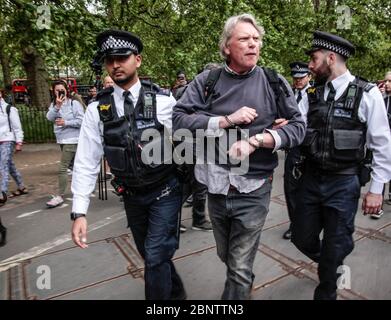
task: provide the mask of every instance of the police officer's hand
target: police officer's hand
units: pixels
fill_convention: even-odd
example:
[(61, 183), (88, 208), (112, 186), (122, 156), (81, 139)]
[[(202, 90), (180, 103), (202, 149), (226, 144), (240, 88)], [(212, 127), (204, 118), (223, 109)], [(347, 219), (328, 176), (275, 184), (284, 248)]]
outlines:
[(258, 115), (255, 109), (244, 106), (235, 112), (229, 115), (229, 118), (232, 123), (237, 125), (238, 124), (248, 124), (254, 121), (255, 119)]
[(84, 217), (79, 217), (73, 222), (72, 231), (72, 238), (75, 244), (83, 249), (88, 247), (87, 242), (87, 219)]
[(247, 157), (253, 152), (255, 151), (255, 147), (249, 144), (247, 141), (243, 140), (239, 140), (233, 144), (228, 152), (230, 157), (233, 159), (238, 160), (243, 160)]
[(280, 119), (275, 119), (275, 121), (273, 123), (272, 129), (275, 130), (276, 130), (288, 124), (290, 122), (284, 118), (278, 118)]
[(369, 192), (365, 195), (363, 202), (362, 203), (362, 208), (364, 215), (369, 214), (374, 214), (378, 213), (381, 209), (383, 198), (382, 194), (376, 194)]

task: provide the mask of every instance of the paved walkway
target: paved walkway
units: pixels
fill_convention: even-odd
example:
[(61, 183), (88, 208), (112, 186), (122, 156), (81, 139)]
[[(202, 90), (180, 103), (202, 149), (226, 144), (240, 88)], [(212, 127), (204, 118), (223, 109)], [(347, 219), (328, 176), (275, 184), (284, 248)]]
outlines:
[[(135, 300), (144, 299), (143, 264), (130, 234), (124, 231), (123, 220), (112, 224), (107, 232), (100, 231), (85, 251), (75, 247), (70, 241), (47, 252), (23, 261), (16, 266), (0, 272), (0, 299), (130, 299)], [(317, 284), (317, 276), (316, 265), (306, 258), (290, 242), (280, 238), (289, 225), (287, 217), (282, 185), (283, 158), (281, 153), (279, 167), (275, 175), (270, 211), (264, 229), (254, 266), (255, 277), (253, 296), (255, 300), (302, 299), (312, 299), (313, 291)], [(345, 289), (339, 291), (339, 299), (391, 299), (391, 206), (384, 205), (385, 213), (381, 220), (372, 220), (358, 212), (356, 220), (355, 249), (345, 262), (346, 266), (343, 272)], [(225, 268), (222, 262), (218, 259), (213, 234), (209, 232), (194, 231), (190, 229), (181, 236), (180, 247), (175, 256), (175, 264), (184, 281), (189, 299), (219, 299), (224, 286)], [(15, 159), (31, 192), (28, 196), (11, 199), (7, 205), (7, 210), (15, 210), (29, 202), (33, 202), (45, 195), (54, 193), (57, 182), (56, 174), (59, 160), (59, 148), (55, 145), (30, 146), (26, 145), (22, 153), (16, 155)], [(191, 227), (191, 209), (185, 208), (183, 214), (183, 222), (186, 226)], [(97, 211), (103, 204), (95, 198), (90, 205)], [(49, 274), (49, 278), (41, 277)]]

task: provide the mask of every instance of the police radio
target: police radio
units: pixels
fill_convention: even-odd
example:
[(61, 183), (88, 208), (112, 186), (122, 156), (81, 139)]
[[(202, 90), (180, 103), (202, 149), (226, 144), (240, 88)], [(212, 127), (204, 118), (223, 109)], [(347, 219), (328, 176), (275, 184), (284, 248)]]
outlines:
[(153, 119), (154, 114), (153, 110), (154, 100), (153, 102), (154, 97), (153, 93), (147, 92), (146, 92), (144, 96), (144, 104), (143, 117), (146, 119)]
[(357, 85), (352, 83), (351, 83), (348, 88), (348, 90), (345, 102), (344, 108), (346, 109), (350, 109), (350, 110), (354, 108), (354, 104), (357, 91)]

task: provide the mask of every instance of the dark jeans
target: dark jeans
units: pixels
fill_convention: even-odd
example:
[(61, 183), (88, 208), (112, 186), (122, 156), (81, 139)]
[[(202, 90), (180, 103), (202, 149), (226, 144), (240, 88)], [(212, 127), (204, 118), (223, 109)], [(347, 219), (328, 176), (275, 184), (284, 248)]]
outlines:
[(300, 151), (299, 147), (288, 150), (284, 165), (284, 192), (287, 205), (289, 219), (292, 220), (292, 216), (294, 212), (296, 206), (297, 192), (299, 185), (299, 181), (293, 177), (292, 171), (296, 162), (298, 162), (300, 158)]
[(230, 190), (227, 196), (208, 193), (208, 206), (217, 248), (217, 253), (220, 258), (227, 266), (227, 275), (224, 292), (221, 299), (230, 300), (249, 299), (254, 278), (253, 269), (253, 264), (259, 244), (261, 232), (269, 209), (271, 185), (271, 181), (267, 179), (262, 187), (250, 193), (240, 193), (235, 190)]
[[(337, 270), (347, 255), (351, 253), (354, 247), (352, 235), (354, 231), (354, 221), (360, 195), (360, 184), (357, 175), (324, 175), (311, 172), (306, 172), (301, 179), (297, 199), (297, 205), (292, 218), (292, 241), (299, 250), (318, 264), (318, 273), (320, 282), (315, 291), (314, 299), (332, 300), (337, 298), (337, 281), (339, 276)], [(323, 240), (318, 237), (323, 229)]]
[[(145, 261), (145, 295), (147, 300), (161, 300), (174, 299), (179, 296), (184, 292), (183, 284), (171, 260), (178, 246), (178, 225), (179, 213), (181, 208), (182, 192), (182, 187), (176, 178), (173, 178), (164, 185), (158, 188), (140, 194), (124, 196), (124, 201), (128, 223), (134, 238), (138, 251)], [(162, 191), (168, 187), (170, 191), (168, 195), (162, 195)]]

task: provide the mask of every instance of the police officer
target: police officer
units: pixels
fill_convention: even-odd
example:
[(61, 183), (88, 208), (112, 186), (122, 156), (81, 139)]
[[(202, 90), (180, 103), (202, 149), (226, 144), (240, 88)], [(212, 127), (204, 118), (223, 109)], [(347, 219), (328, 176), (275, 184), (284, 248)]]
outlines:
[[(362, 207), (364, 214), (375, 214), (381, 209), (383, 184), (391, 178), (391, 137), (382, 96), (377, 86), (352, 75), (346, 66), (347, 60), (356, 50), (348, 40), (326, 32), (316, 31), (313, 36), (312, 48), (306, 52), (310, 56), (309, 69), (315, 76), (318, 85), (307, 90), (309, 107), (307, 115), (307, 129), (305, 138), (301, 146), (306, 158), (305, 172), (300, 182), (296, 207), (292, 219), (292, 241), (298, 249), (318, 264), (319, 284), (315, 290), (314, 299), (327, 300), (336, 299), (338, 271), (346, 256), (352, 252), (354, 245), (352, 235), (354, 231), (354, 221), (359, 202), (361, 186), (366, 182), (361, 175), (360, 165), (365, 157), (365, 145), (373, 152), (372, 171), (371, 175), (372, 179), (369, 190), (364, 196)], [(323, 229), (323, 240), (318, 237)]]
[[(73, 241), (82, 248), (86, 248), (87, 222), (86, 215), (89, 203), (89, 197), (94, 188), (101, 158), (104, 153), (115, 178), (113, 184), (117, 191), (122, 194), (129, 226), (133, 235), (138, 251), (145, 261), (145, 299), (185, 299), (186, 295), (182, 282), (171, 260), (178, 245), (178, 218), (181, 205), (182, 189), (176, 175), (176, 167), (164, 158), (155, 157), (149, 162), (142, 150), (150, 148), (151, 144), (161, 144), (163, 153), (168, 143), (163, 131), (171, 129), (171, 119), (172, 109), (176, 102), (169, 90), (162, 90), (156, 85), (150, 82), (140, 82), (137, 71), (141, 65), (143, 44), (137, 36), (127, 31), (109, 30), (98, 35), (97, 39), (98, 53), (104, 60), (105, 67), (115, 84), (101, 91), (97, 96), (97, 100), (88, 106), (81, 130), (79, 143), (75, 161), (72, 185), (73, 199), (73, 209), (71, 215), (73, 221), (72, 234)], [(152, 130), (153, 136), (142, 137), (146, 130)]]
[[(294, 176), (293, 172), (295, 164), (300, 160), (300, 147), (294, 147), (286, 150), (286, 156), (284, 166), (284, 192), (287, 205), (288, 213), (290, 221), (296, 205), (296, 194), (298, 187), (298, 176)], [(290, 64), (291, 71), (291, 75), (293, 79), (293, 88), (298, 107), (304, 121), (306, 121), (306, 117), (308, 110), (308, 100), (306, 91), (310, 86), (309, 82), (311, 79), (311, 75), (309, 71), (307, 62), (295, 61)], [(291, 238), (291, 226), (283, 235), (283, 238), (287, 240)]]

